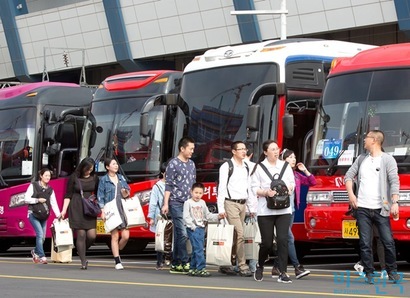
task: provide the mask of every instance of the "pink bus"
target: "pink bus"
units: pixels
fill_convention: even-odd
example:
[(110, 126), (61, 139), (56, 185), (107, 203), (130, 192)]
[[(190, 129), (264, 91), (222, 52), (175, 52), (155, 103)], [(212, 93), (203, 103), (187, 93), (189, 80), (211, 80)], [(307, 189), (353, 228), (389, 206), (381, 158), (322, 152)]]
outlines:
[[(75, 84), (44, 82), (39, 83), (31, 83), (0, 89), (0, 218), (0, 251), (5, 251), (15, 244), (34, 242), (35, 238), (35, 233), (31, 226), (27, 217), (27, 207), (24, 203), (24, 194), (29, 184), (37, 178), (37, 172), (45, 166), (53, 170), (53, 177), (50, 183), (54, 189), (61, 208), (68, 177), (74, 170), (79, 161), (88, 155), (89, 151), (82, 143), (86, 140), (92, 144), (95, 139), (95, 125), (89, 118), (89, 114), (93, 91)], [(49, 220), (49, 226), (54, 216), (52, 215)], [(46, 237), (50, 237), (49, 228)]]

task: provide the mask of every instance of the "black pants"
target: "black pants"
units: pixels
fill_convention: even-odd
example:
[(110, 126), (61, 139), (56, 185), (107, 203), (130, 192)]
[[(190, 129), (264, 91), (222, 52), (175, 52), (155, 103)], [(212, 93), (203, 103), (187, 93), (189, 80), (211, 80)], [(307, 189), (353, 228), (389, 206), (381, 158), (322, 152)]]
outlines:
[(290, 225), (291, 218), (291, 214), (282, 214), (284, 215), (279, 215), (257, 216), (259, 228), (260, 230), (262, 243), (260, 245), (259, 256), (258, 261), (259, 267), (263, 267), (264, 263), (267, 258), (270, 251), (272, 250), (275, 233), (275, 226), (276, 228), (276, 236), (278, 259), (279, 268), (280, 272), (287, 272), (288, 254), (288, 232)]

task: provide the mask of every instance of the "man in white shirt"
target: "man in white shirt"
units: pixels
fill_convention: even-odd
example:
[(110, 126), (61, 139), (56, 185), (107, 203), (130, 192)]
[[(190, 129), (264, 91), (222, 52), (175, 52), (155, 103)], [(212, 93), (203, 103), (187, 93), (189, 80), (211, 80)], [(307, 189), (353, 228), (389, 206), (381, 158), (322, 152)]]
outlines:
[[(235, 230), (237, 234), (236, 249), (236, 254), (238, 262), (239, 274), (247, 277), (252, 275), (246, 262), (244, 247), (244, 222), (247, 208), (252, 208), (248, 211), (252, 214), (256, 213), (248, 199), (249, 195), (250, 180), (249, 176), (250, 172), (249, 167), (244, 161), (247, 150), (245, 143), (241, 141), (232, 142), (231, 148), (233, 156), (230, 163), (226, 162), (219, 168), (219, 180), (217, 201), (219, 217), (227, 219), (230, 224), (235, 226)], [(232, 268), (221, 267), (220, 272), (228, 274), (235, 274)]]

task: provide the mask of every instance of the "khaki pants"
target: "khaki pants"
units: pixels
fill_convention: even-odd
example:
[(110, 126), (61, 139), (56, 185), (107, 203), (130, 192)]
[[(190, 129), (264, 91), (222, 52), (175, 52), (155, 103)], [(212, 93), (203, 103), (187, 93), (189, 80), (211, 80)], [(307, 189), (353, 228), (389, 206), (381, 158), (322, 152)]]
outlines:
[(246, 212), (246, 204), (241, 204), (231, 201), (226, 200), (224, 205), (227, 218), (229, 224), (234, 225), (234, 228), (237, 234), (237, 241), (236, 245), (237, 249), (236, 254), (237, 254), (238, 266), (240, 271), (249, 270), (249, 268), (246, 263), (244, 247), (244, 223)]

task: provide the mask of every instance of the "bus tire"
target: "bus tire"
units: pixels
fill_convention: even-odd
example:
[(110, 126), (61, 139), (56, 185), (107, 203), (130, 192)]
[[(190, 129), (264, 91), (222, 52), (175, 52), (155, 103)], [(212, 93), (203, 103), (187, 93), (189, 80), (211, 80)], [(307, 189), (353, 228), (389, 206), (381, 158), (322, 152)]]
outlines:
[(0, 252), (2, 252), (2, 253), (7, 251), (8, 249), (12, 247), (13, 243), (11, 241), (5, 240), (1, 240), (0, 243)]

